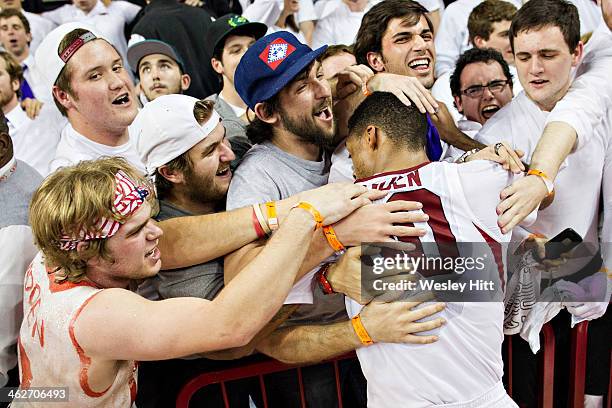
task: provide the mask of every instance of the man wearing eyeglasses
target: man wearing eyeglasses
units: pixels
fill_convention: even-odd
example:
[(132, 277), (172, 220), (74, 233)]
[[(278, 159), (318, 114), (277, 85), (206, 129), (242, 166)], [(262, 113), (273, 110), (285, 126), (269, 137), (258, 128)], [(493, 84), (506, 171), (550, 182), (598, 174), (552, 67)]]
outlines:
[(450, 85), (455, 105), (459, 112), (466, 117), (458, 122), (458, 127), (467, 134), (473, 137), (482, 126), (498, 111), (513, 99), (513, 79), (508, 65), (498, 51), (491, 49), (483, 49), (473, 48), (461, 55), (457, 62), (456, 67), (450, 79)]
[[(457, 127), (464, 133), (473, 138), (487, 121), (498, 111), (513, 99), (513, 79), (508, 65), (501, 54), (493, 49), (485, 49), (473, 48), (462, 54), (458, 60), (454, 71), (450, 77), (450, 88), (454, 101), (454, 106), (462, 116), (457, 123)], [(450, 145), (446, 156), (459, 157), (463, 152)]]

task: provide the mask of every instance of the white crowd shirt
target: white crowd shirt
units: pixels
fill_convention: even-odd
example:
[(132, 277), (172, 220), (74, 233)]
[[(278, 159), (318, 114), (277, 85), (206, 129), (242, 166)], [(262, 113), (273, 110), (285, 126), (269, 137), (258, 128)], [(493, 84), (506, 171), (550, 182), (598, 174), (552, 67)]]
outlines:
[[(0, 229), (0, 245), (2, 249), (0, 253), (0, 376), (0, 387), (5, 386), (8, 380), (7, 372), (17, 364), (17, 359), (13, 348), (16, 343), (22, 316), (21, 308), (24, 273), (37, 252), (33, 239), (30, 226), (25, 225), (10, 225)], [(10, 177), (11, 171), (16, 165), (16, 161), (14, 157), (4, 166), (0, 170), (0, 184), (5, 177)]]
[(341, 0), (320, 0), (315, 5), (315, 11), (318, 17), (313, 36), (313, 48), (317, 48), (324, 45), (334, 45), (339, 44), (350, 45), (354, 43), (357, 34), (363, 17), (371, 7), (379, 2), (379, 0), (369, 1), (363, 11), (359, 11), (353, 12), (345, 2)]
[(109, 146), (95, 142), (91, 140), (79, 133), (69, 124), (63, 130), (60, 141), (57, 148), (56, 154), (50, 166), (52, 172), (61, 167), (73, 165), (84, 160), (94, 160), (99, 158), (108, 156), (115, 157), (121, 157), (125, 159), (142, 174), (146, 174), (145, 167), (141, 160), (131, 137), (126, 144), (115, 146)]
[[(270, 27), (275, 25), (284, 7), (284, 3), (283, 0), (256, 0), (251, 4), (241, 2), (243, 10), (243, 16), (250, 21), (263, 23)], [(315, 21), (317, 18), (312, 0), (300, 0), (300, 6), (299, 11), (295, 14), (296, 22), (297, 23), (308, 21)]]
[(95, 27), (101, 35), (108, 39), (117, 49), (126, 63), (127, 67), (127, 43), (124, 32), (124, 26), (132, 21), (140, 9), (140, 7), (122, 0), (112, 1), (108, 8), (99, 0), (92, 10), (87, 14), (72, 4), (67, 4), (56, 9), (41, 14), (46, 18), (59, 25), (71, 22), (81, 22), (89, 24)]
[(62, 132), (67, 124), (67, 120), (61, 116), (55, 107), (47, 104), (44, 105), (39, 114), (34, 120), (30, 119), (19, 104), (5, 115), (9, 129), (9, 134), (12, 140), (14, 153), (15, 157), (33, 167), (41, 176), (46, 177), (50, 172), (50, 168), (51, 162), (55, 156)]
[(576, 78), (567, 93), (556, 105), (546, 119), (546, 124), (553, 122), (563, 122), (573, 127), (577, 134), (579, 147), (587, 142), (592, 134), (592, 129), (596, 128), (605, 118), (609, 106), (612, 106), (612, 81), (610, 81), (610, 75), (612, 64), (612, 32), (603, 22), (585, 46), (584, 58), (576, 72)]
[[(54, 104), (51, 90), (48, 86), (36, 63), (32, 50), (31, 48), (28, 57), (21, 63), (23, 70), (23, 75), (31, 89), (36, 99), (45, 103)], [(27, 66), (27, 69), (24, 67)]]
[[(570, 226), (582, 237), (585, 243), (596, 244), (598, 240), (599, 201), (604, 163), (604, 157), (609, 144), (609, 135), (605, 135), (604, 126), (601, 124), (594, 129), (589, 143), (584, 144), (567, 157), (555, 180), (555, 196), (553, 202), (546, 208), (539, 211), (537, 221), (527, 229), (516, 228), (513, 232), (513, 241), (520, 242), (531, 233), (538, 233), (551, 238)], [(477, 140), (488, 145), (503, 141), (508, 142), (512, 148), (525, 152), (524, 160), (529, 163), (542, 133), (548, 112), (542, 111), (523, 91), (514, 100), (499, 111), (486, 123), (476, 137)], [(572, 271), (578, 271), (590, 260), (590, 256), (577, 256), (567, 262)]]
[(32, 40), (29, 46), (30, 55), (34, 54), (39, 45), (45, 37), (55, 26), (55, 24), (49, 20), (37, 14), (33, 13), (23, 10), (20, 12), (25, 16), (28, 21), (30, 25), (30, 29), (32, 36)]

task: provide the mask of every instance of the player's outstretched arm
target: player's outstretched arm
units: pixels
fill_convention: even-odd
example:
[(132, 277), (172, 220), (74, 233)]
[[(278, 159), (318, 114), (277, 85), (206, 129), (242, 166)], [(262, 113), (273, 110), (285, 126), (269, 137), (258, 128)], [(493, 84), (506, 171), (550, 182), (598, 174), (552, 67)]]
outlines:
[[(285, 363), (296, 364), (315, 362), (327, 359), (356, 349), (364, 346), (356, 334), (350, 321), (346, 321), (327, 325), (298, 326), (278, 330), (258, 344), (257, 349), (261, 352)], [(413, 309), (421, 302), (396, 302), (392, 303), (371, 303), (362, 310), (360, 314), (363, 325), (374, 342), (397, 343), (427, 344), (437, 341), (437, 336), (427, 335), (419, 336), (418, 332), (432, 330), (444, 324), (444, 319), (436, 318), (421, 323), (416, 321), (436, 314), (445, 308), (442, 303), (432, 304), (417, 310)]]
[[(212, 301), (193, 298), (176, 298), (153, 303), (123, 289), (108, 289), (97, 294), (83, 310), (76, 321), (75, 330), (76, 339), (89, 357), (110, 360), (159, 360), (246, 345), (277, 312), (290, 290), (300, 265), (307, 251), (316, 223), (312, 214), (300, 207), (291, 210), (279, 229), (256, 258)], [(335, 221), (370, 201), (364, 197), (365, 187), (345, 183), (313, 190), (304, 195), (321, 214), (325, 220)]]
[[(252, 211), (251, 206), (230, 211), (205, 215), (185, 217), (179, 217), (159, 222), (158, 226), (165, 232), (159, 240), (159, 248), (161, 252), (163, 269), (171, 269), (190, 266), (206, 262), (226, 255), (256, 240), (257, 234), (253, 226)], [(318, 195), (317, 189), (292, 196), (276, 203), (278, 220), (281, 224), (291, 208), (302, 199), (308, 201), (311, 194)], [(334, 219), (327, 217), (326, 222), (334, 222), (342, 218), (335, 214)], [(334, 184), (329, 187), (320, 187), (332, 193), (335, 189)], [(328, 195), (329, 199), (338, 195)], [(266, 214), (265, 208), (261, 211)]]

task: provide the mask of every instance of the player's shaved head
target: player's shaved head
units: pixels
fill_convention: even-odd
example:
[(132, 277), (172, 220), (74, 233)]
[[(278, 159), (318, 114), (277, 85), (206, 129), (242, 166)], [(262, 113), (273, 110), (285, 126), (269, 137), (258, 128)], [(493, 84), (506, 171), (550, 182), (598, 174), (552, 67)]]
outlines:
[(386, 92), (375, 92), (362, 102), (353, 114), (349, 121), (349, 136), (354, 137), (361, 137), (368, 126), (374, 126), (382, 130), (389, 139), (400, 148), (412, 151), (418, 151), (425, 148), (428, 128), (426, 115), (421, 113), (414, 105), (407, 106), (394, 95)]

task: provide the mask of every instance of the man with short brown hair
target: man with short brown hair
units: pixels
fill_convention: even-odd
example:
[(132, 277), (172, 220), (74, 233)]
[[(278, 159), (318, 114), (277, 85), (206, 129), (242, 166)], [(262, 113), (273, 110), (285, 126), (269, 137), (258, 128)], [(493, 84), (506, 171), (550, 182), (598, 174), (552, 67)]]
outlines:
[(46, 85), (52, 90), (56, 106), (69, 122), (63, 133), (54, 159), (51, 164), (51, 170), (85, 160), (94, 159), (104, 156), (117, 156), (124, 157), (144, 175), (144, 168), (131, 141), (128, 128), (132, 123), (137, 113), (138, 106), (134, 96), (134, 86), (120, 55), (114, 46), (92, 28), (79, 23), (69, 23), (56, 28), (46, 37), (36, 55), (37, 65), (48, 67), (44, 72)]

